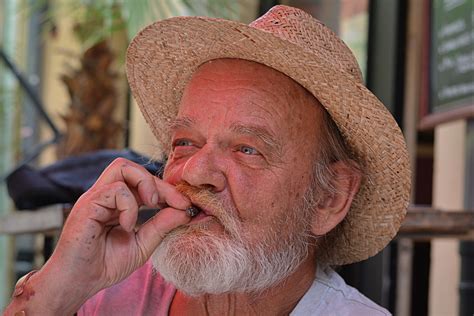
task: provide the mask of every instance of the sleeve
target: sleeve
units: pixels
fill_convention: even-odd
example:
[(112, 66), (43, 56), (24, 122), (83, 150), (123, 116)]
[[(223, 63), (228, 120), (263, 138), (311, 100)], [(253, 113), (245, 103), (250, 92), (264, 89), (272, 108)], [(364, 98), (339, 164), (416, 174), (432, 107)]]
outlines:
[(151, 263), (147, 262), (144, 266), (138, 269), (127, 278), (121, 282), (113, 286), (99, 292), (84, 303), (77, 313), (78, 316), (112, 315), (116, 316), (125, 315), (167, 315), (176, 291), (174, 287), (168, 283), (158, 274), (154, 270)]

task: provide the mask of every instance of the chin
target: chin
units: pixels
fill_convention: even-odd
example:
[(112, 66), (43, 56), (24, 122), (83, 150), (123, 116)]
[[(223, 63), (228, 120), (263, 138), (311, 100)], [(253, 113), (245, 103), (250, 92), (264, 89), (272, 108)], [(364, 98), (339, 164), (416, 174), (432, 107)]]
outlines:
[(239, 237), (235, 238), (224, 231), (222, 227), (216, 221), (208, 220), (179, 228), (167, 235), (152, 256), (152, 262), (154, 267), (166, 281), (172, 284), (178, 289), (188, 295), (195, 296), (205, 294), (220, 294), (230, 292), (258, 293), (282, 281), (294, 271), (307, 256), (308, 248), (306, 241), (292, 239), (282, 243), (279, 239), (279, 233), (272, 234), (271, 240), (249, 247), (249, 243)]

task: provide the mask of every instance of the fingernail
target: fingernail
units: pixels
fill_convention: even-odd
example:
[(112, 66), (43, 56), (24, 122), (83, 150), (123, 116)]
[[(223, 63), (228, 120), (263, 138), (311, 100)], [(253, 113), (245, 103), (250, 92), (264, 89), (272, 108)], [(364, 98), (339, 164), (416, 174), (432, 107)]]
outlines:
[(152, 205), (157, 205), (158, 203), (158, 194), (156, 193), (155, 192), (152, 196), (152, 197), (151, 201)]

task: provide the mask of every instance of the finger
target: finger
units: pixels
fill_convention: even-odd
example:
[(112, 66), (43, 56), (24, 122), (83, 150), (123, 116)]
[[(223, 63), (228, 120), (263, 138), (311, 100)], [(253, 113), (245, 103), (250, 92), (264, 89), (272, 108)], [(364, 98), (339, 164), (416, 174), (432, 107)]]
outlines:
[(159, 193), (159, 201), (157, 201), (161, 204), (165, 204), (172, 207), (177, 209), (184, 210), (190, 206), (191, 206), (191, 202), (180, 192), (176, 188), (176, 187), (155, 177), (154, 179), (155, 185)]
[(149, 258), (153, 252), (159, 245), (165, 235), (172, 230), (189, 222), (192, 219), (183, 211), (172, 208), (165, 208), (139, 228), (137, 235), (137, 241), (146, 258)]
[(118, 217), (120, 225), (127, 231), (131, 231), (135, 225), (137, 219), (138, 209), (138, 204), (134, 195), (124, 182), (116, 182), (102, 187), (93, 194), (90, 199), (92, 206), (92, 211), (90, 215), (90, 218), (105, 224)]
[(101, 175), (94, 185), (94, 187), (120, 181), (126, 182), (131, 188), (135, 188), (138, 192), (140, 205), (144, 204), (151, 207), (157, 205), (158, 201), (159, 195), (154, 184), (154, 177), (144, 167), (123, 158), (118, 158), (109, 165)]
[(124, 185), (119, 191), (117, 191), (115, 196), (116, 208), (120, 213), (119, 218), (119, 223), (125, 230), (129, 232), (133, 230), (137, 221), (138, 213), (138, 205), (135, 198), (130, 190)]
[[(134, 188), (138, 191), (139, 201), (138, 200), (139, 205), (146, 205), (152, 207), (165, 204), (178, 209), (185, 209), (190, 206), (190, 201), (172, 185), (163, 181), (157, 177), (152, 176), (144, 167), (122, 158), (118, 158), (107, 168), (97, 181), (95, 185), (107, 183), (114, 180), (117, 181), (124, 181), (134, 189)], [(140, 202), (144, 200), (144, 204)]]
[(110, 220), (105, 223), (105, 226), (116, 226), (120, 225), (119, 220), (120, 219), (117, 218)]

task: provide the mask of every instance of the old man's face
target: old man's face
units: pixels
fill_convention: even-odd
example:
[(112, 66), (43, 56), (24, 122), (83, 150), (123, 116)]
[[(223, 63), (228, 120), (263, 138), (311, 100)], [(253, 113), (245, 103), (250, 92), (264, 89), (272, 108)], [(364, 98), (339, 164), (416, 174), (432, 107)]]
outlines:
[(284, 75), (266, 66), (243, 60), (223, 59), (209, 62), (201, 66), (188, 85), (183, 96), (176, 121), (172, 125), (172, 148), (163, 179), (173, 184), (184, 183), (183, 190), (203, 211), (187, 226), (178, 229), (165, 238), (153, 257), (156, 268), (167, 279), (186, 292), (193, 294), (233, 291), (258, 291), (286, 277), (307, 257), (310, 231), (307, 223), (315, 210), (315, 195), (311, 185), (313, 165), (318, 151), (318, 133), (321, 123), (321, 109), (303, 88)]

